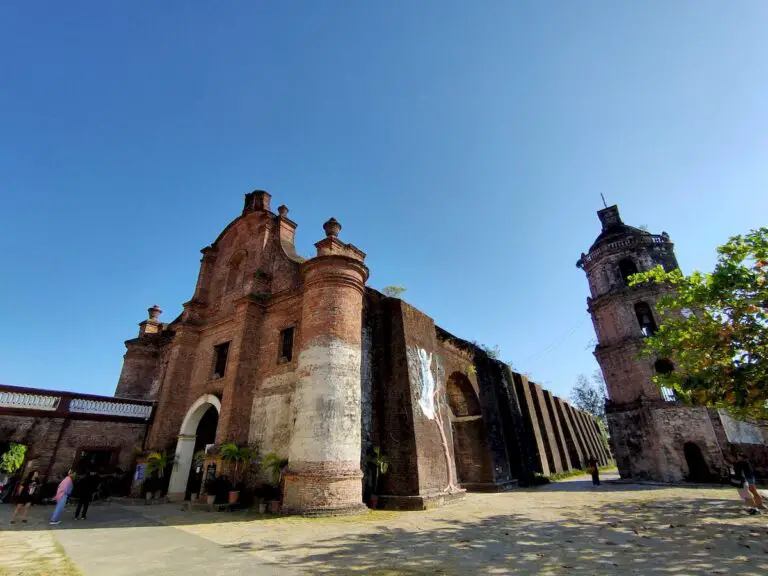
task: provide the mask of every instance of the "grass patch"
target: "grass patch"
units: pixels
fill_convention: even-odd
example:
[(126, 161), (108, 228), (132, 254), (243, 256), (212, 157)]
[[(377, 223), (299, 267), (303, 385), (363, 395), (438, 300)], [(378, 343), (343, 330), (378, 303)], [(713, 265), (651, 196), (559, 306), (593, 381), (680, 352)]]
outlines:
[[(586, 470), (578, 469), (574, 469), (564, 472), (560, 473), (552, 474), (547, 477), (551, 482), (562, 480), (576, 476), (589, 475), (589, 474)], [(601, 466), (597, 469), (602, 472), (612, 472), (616, 470), (616, 466), (612, 464), (608, 464), (610, 465)]]

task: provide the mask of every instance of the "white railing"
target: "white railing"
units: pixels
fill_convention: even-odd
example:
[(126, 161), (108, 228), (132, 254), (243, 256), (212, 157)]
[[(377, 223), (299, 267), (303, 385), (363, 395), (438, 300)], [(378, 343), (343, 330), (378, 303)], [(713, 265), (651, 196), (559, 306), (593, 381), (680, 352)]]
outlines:
[(0, 391), (0, 407), (22, 409), (28, 409), (52, 411), (56, 410), (61, 400), (60, 396), (53, 396), (30, 393), (16, 392)]
[(140, 404), (123, 403), (106, 401), (77, 398), (73, 398), (70, 402), (69, 407), (70, 412), (77, 413), (81, 413), (148, 419), (151, 415), (153, 406)]

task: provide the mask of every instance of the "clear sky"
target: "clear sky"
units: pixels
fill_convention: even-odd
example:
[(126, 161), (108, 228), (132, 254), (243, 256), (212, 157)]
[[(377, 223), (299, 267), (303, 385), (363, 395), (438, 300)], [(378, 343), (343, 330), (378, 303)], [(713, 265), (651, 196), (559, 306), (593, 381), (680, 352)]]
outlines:
[(334, 215), (343, 225), (341, 237), (367, 251), (371, 286), (404, 285), (408, 300), (456, 335), (502, 348), (502, 356), (561, 396), (567, 395), (577, 375), (597, 367), (590, 350), (593, 333), (586, 311), (587, 283), (575, 262), (599, 233), (600, 192), (619, 207), (626, 222), (671, 234), (683, 270), (712, 268), (716, 247), (730, 236), (767, 223), (768, 197), (768, 2), (675, 2), (349, 1), (43, 2), (31, 0), (0, 5), (0, 319), (0, 383), (112, 394), (119, 376), (125, 339), (134, 337), (149, 305), (159, 303), (170, 322), (193, 293), (200, 253), (241, 210), (243, 194), (258, 187), (273, 193), (273, 205), (287, 204), (298, 227), (298, 249), (309, 256), (327, 218)]

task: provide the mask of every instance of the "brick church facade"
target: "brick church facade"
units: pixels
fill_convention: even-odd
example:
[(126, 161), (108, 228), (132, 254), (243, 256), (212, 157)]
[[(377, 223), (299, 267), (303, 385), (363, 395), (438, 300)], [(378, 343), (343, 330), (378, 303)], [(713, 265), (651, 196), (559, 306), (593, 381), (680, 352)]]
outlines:
[[(161, 310), (153, 305), (136, 338), (127, 341), (124, 362), (114, 398), (102, 397), (100, 401), (150, 407), (151, 415), (143, 422), (143, 437), (114, 434), (123, 462), (135, 450), (167, 450), (176, 454), (168, 496), (179, 500), (189, 494), (193, 453), (229, 442), (258, 446), (261, 454), (274, 453), (288, 461), (284, 477), (284, 510), (297, 513), (335, 513), (359, 509), (372, 472), (367, 460), (375, 446), (390, 460), (390, 471), (381, 478), (379, 505), (386, 508), (419, 509), (461, 496), (465, 490), (499, 491), (531, 480), (535, 474), (549, 474), (584, 467), (590, 458), (606, 465), (611, 459), (595, 420), (488, 355), (478, 347), (441, 329), (431, 318), (399, 298), (387, 297), (366, 285), (369, 273), (362, 250), (340, 239), (341, 225), (332, 218), (326, 222), (314, 256), (304, 260), (293, 246), (297, 227), (284, 205), (272, 212), (269, 193), (256, 191), (246, 195), (243, 210), (202, 253), (199, 276), (191, 299), (183, 305), (183, 313), (167, 324), (160, 320)], [(16, 396), (14, 407), (4, 406), (0, 387), (0, 417), (8, 410), (42, 421), (54, 415), (32, 412), (34, 401)], [(71, 454), (36, 456), (41, 450), (32, 445), (31, 454), (54, 470), (70, 465)], [(113, 407), (100, 417), (114, 420)], [(24, 436), (12, 431), (16, 442)]]
[(639, 358), (644, 338), (655, 333), (660, 322), (654, 305), (668, 288), (651, 284), (629, 287), (628, 279), (632, 274), (661, 266), (668, 272), (678, 268), (673, 243), (666, 232), (656, 235), (623, 223), (616, 205), (597, 212), (603, 229), (588, 251), (582, 254), (576, 265), (586, 273), (591, 295), (586, 299), (598, 341), (594, 353), (602, 370), (609, 398), (606, 407), (612, 450), (622, 477), (670, 482), (719, 480), (727, 476), (729, 467), (726, 457), (733, 447), (746, 454), (763, 477), (768, 473), (768, 429), (764, 423), (739, 422), (724, 412), (701, 407), (683, 405), (676, 401), (672, 391), (660, 389), (652, 382), (653, 375), (675, 369), (672, 361), (664, 358)]

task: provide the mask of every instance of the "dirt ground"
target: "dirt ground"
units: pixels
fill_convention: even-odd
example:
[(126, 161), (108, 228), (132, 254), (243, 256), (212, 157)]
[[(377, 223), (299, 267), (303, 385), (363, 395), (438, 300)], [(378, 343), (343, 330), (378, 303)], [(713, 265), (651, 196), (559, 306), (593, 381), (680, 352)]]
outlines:
[[(748, 516), (733, 488), (633, 485), (605, 482), (598, 488), (582, 477), (534, 489), (523, 489), (501, 494), (471, 494), (457, 504), (422, 512), (374, 512), (363, 516), (332, 518), (261, 517), (250, 512), (227, 513), (183, 512), (174, 505), (94, 507), (91, 517), (102, 518), (87, 526), (69, 521), (50, 531), (47, 526), (33, 526), (23, 529), (39, 540), (57, 540), (84, 574), (156, 574), (160, 567), (167, 574), (191, 574), (188, 548), (195, 549), (194, 568), (202, 567), (204, 573), (220, 573), (214, 567), (230, 561), (227, 573), (280, 574), (452, 575), (467, 574), (768, 574), (768, 514)], [(19, 545), (8, 525), (4, 509), (0, 535), (0, 567), (6, 566), (10, 575), (24, 563), (12, 554)], [(139, 545), (153, 567), (126, 557)], [(190, 539), (170, 547), (166, 541), (183, 537)], [(123, 560), (117, 543), (125, 548)]]

